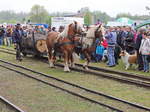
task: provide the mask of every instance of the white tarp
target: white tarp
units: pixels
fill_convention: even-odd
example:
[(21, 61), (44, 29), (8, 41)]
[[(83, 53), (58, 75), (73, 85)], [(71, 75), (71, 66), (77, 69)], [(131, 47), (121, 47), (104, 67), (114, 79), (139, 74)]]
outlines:
[(65, 26), (69, 24), (74, 22), (75, 21), (79, 22), (80, 24), (84, 24), (84, 18), (76, 17), (52, 17), (52, 18), (51, 22), (52, 20), (51, 27), (56, 27), (56, 30), (58, 30), (60, 26)]
[(107, 23), (107, 26), (131, 26), (133, 25), (123, 22), (111, 21)]

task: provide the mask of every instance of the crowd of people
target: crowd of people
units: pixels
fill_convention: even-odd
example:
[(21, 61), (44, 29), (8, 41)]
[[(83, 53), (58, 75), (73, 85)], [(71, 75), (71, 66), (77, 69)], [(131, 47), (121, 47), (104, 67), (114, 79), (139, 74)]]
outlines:
[[(149, 68), (150, 48), (150, 31), (147, 29), (141, 29), (137, 31), (133, 30), (131, 27), (127, 26), (122, 26), (124, 27), (110, 27), (106, 29), (106, 32), (103, 40), (101, 43), (97, 44), (96, 50), (93, 56), (93, 61), (98, 62), (102, 60), (102, 57), (107, 57), (108, 61), (107, 62), (107, 66), (109, 67), (113, 67), (120, 63), (118, 63), (118, 59), (120, 58), (119, 53), (120, 55), (121, 50), (125, 50), (127, 52), (132, 55), (133, 54), (137, 53), (137, 62), (138, 66), (137, 70), (147, 72), (149, 72)], [(106, 52), (108, 53), (105, 53)]]
[(41, 26), (27, 25), (22, 25), (18, 23), (19, 24), (13, 25), (9, 25), (5, 26), (1, 25), (0, 28), (0, 46), (3, 45), (7, 46), (11, 46), (14, 45), (16, 49), (16, 59), (20, 61), (22, 60), (21, 55), (22, 48), (21, 45), (22, 37), (26, 37), (33, 32), (37, 32), (42, 34), (45, 35), (46, 35), (47, 32), (48, 34), (49, 29), (44, 27), (45, 26)]
[[(97, 62), (99, 62), (105, 59), (106, 62), (109, 67), (113, 67), (120, 63), (119, 62), (118, 59), (120, 58), (119, 53), (120, 55), (121, 50), (125, 50), (130, 54), (138, 53), (137, 54), (138, 60), (137, 58), (138, 68), (136, 68), (140, 71), (142, 70), (145, 72), (149, 72), (149, 67), (150, 47), (150, 31), (147, 29), (141, 29), (137, 31), (133, 30), (131, 27), (127, 26), (122, 26), (124, 27), (110, 27), (106, 28), (104, 37), (101, 42), (98, 40), (95, 41), (96, 49), (94, 53), (92, 53), (92, 61)], [(53, 31), (57, 31), (55, 27), (51, 28), (52, 27), (44, 28), (44, 26), (22, 26), (22, 28), (20, 24), (16, 24), (18, 25), (9, 25), (4, 27), (2, 24), (0, 27), (0, 45), (3, 45), (10, 46), (14, 43), (16, 47), (17, 51), (16, 59), (18, 60), (22, 60), (21, 57), (20, 53), (21, 51), (21, 47), (19, 38), (22, 36), (26, 36), (30, 33), (34, 31), (35, 32), (39, 32), (45, 35), (49, 32)], [(59, 30), (59, 32), (62, 32), (64, 28), (64, 27), (61, 26)]]
[(12, 43), (12, 34), (14, 27), (10, 26), (4, 27), (3, 25), (1, 26), (0, 27), (0, 45), (5, 45), (10, 46)]

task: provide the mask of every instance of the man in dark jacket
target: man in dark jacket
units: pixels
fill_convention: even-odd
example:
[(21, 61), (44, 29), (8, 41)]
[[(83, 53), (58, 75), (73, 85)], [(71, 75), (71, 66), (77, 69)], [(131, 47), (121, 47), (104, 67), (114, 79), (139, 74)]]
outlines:
[(133, 54), (135, 49), (134, 46), (135, 48), (134, 35), (132, 31), (131, 32), (131, 27), (127, 27), (127, 35), (125, 39), (125, 44), (124, 42), (125, 46), (125, 50), (130, 54)]
[(142, 35), (146, 30), (145, 29), (141, 29), (140, 32), (137, 37), (135, 47), (137, 53), (138, 65), (138, 70), (141, 70), (139, 71), (143, 70), (143, 62), (141, 53), (139, 53), (139, 49), (141, 44), (142, 36)]
[(0, 45), (3, 45), (3, 42), (5, 31), (3, 27), (4, 26), (0, 26)]
[(15, 30), (13, 32), (13, 41), (16, 48), (16, 60), (22, 61), (21, 54), (22, 47), (21, 46), (22, 38), (22, 34), (21, 25), (19, 24), (17, 24)]
[(126, 36), (127, 38), (127, 33), (125, 27), (121, 27), (117, 36), (117, 43), (124, 51), (125, 49), (125, 43), (124, 45), (125, 41)]

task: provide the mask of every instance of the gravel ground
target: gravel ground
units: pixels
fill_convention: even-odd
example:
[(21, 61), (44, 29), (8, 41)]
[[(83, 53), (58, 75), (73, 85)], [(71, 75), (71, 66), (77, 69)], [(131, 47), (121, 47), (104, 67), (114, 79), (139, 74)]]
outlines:
[(150, 96), (150, 90), (148, 89), (143, 88), (134, 86), (135, 85), (130, 85), (123, 83), (119, 83), (119, 82), (103, 78), (96, 76), (88, 75), (76, 72), (67, 73), (63, 72), (63, 69), (50, 69), (47, 64), (44, 63), (39, 60), (36, 60), (32, 58), (24, 58), (22, 63), (15, 60), (15, 56), (14, 56), (7, 54), (2, 53), (2, 54), (0, 57), (1, 58), (14, 63), (28, 67), (38, 71), (46, 73), (52, 75), (56, 77), (70, 82), (75, 83), (94, 90), (103, 92), (104, 93), (109, 94), (113, 96), (127, 100), (131, 102), (137, 103), (145, 106), (150, 107), (150, 99), (149, 94)]
[[(12, 72), (0, 67), (0, 72), (1, 70), (0, 77), (0, 95), (4, 96), (5, 97), (13, 103), (22, 109), (28, 112), (111, 112), (111, 110), (107, 109), (95, 104), (89, 103), (77, 97), (75, 97), (52, 87), (47, 86), (41, 83), (25, 77), (21, 76), (14, 72)], [(5, 106), (3, 106), (1, 107), (5, 108)]]
[(2, 102), (0, 100), (0, 112), (17, 112)]

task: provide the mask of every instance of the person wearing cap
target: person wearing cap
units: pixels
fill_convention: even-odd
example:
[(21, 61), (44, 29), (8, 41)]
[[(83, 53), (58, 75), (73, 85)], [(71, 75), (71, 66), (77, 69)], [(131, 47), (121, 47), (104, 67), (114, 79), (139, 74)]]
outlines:
[(108, 67), (114, 67), (116, 65), (115, 60), (114, 52), (117, 38), (117, 35), (113, 27), (110, 27), (108, 32), (106, 33), (105, 37), (108, 43), (107, 54), (108, 52), (108, 64), (107, 62)]
[(16, 49), (16, 60), (22, 61), (21, 54), (21, 48), (22, 34), (21, 25), (18, 23), (16, 26), (16, 27), (13, 32), (13, 42)]

